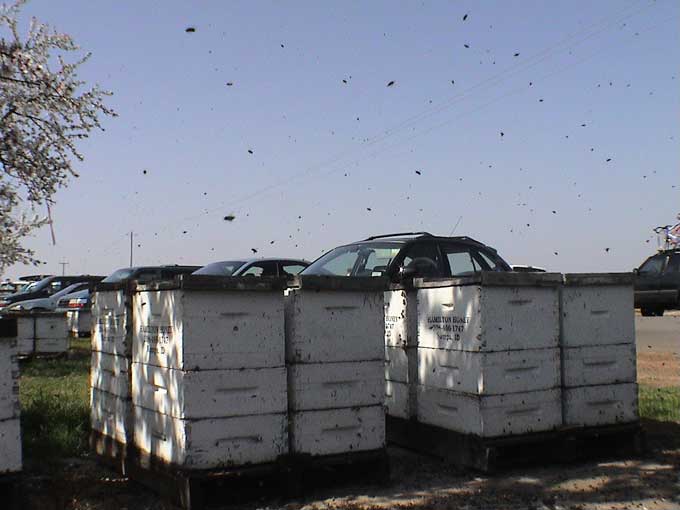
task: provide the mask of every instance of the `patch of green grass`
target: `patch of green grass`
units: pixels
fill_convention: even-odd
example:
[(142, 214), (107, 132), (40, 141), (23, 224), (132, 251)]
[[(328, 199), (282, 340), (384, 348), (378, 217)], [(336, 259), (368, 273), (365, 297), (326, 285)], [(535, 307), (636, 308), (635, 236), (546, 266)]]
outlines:
[(74, 352), (68, 359), (35, 359), (22, 362), (20, 386), (21, 420), (24, 455), (26, 459), (40, 462), (78, 455), (86, 451), (90, 424), (89, 395), (89, 376), (90, 358), (86, 353)]
[(671, 421), (680, 422), (680, 388), (671, 387), (667, 388), (656, 388), (640, 385), (639, 390), (639, 408), (641, 417), (661, 421)]

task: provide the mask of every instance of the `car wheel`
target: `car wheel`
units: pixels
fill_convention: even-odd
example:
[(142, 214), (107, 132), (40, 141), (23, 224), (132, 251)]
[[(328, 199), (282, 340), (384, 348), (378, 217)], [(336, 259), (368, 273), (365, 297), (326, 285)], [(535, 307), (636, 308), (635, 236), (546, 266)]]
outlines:
[(650, 308), (647, 308), (643, 307), (640, 309), (642, 317), (650, 317), (654, 315), (654, 310)]
[(659, 317), (663, 316), (665, 310), (663, 309), (665, 308), (657, 308), (654, 315)]

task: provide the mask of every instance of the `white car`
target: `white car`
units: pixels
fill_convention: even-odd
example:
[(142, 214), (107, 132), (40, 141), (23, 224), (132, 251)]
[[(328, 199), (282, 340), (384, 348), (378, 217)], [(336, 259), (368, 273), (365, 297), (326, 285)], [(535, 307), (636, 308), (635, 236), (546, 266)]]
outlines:
[(88, 288), (91, 283), (85, 282), (78, 282), (67, 287), (47, 297), (15, 302), (9, 306), (5, 307), (2, 311), (3, 313), (12, 312), (22, 312), (27, 311), (31, 312), (46, 311), (54, 311), (57, 307), (59, 300), (66, 295), (75, 292)]

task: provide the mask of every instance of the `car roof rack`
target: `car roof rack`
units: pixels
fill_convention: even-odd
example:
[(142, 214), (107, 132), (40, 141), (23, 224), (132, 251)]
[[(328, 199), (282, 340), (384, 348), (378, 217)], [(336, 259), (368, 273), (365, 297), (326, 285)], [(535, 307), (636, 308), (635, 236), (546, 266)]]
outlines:
[(377, 239), (393, 237), (402, 236), (421, 236), (434, 237), (432, 233), (426, 232), (403, 232), (399, 233), (395, 233), (389, 234), (379, 235), (368, 237), (365, 241), (373, 240)]

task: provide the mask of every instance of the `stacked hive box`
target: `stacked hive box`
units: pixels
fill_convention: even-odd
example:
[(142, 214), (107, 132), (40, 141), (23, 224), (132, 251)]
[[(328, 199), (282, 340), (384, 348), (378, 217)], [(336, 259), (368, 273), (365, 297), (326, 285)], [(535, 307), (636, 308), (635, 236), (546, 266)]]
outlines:
[(384, 411), (384, 321), (383, 294), (387, 283), (381, 278), (305, 277), (298, 277), (295, 289), (290, 289), (286, 298), (286, 360), (288, 371), (290, 453), (298, 455), (323, 456), (353, 452), (383, 451), (385, 444)]
[(564, 394), (564, 425), (577, 427), (607, 425), (637, 421), (638, 417), (636, 375), (636, 356), (632, 276), (628, 274), (565, 274), (561, 301), (562, 325), (562, 363)]
[(20, 414), (18, 398), (19, 372), (17, 358), (16, 319), (10, 318), (0, 319), (0, 475), (19, 472), (22, 467), (21, 437), (20, 426)]
[(18, 352), (20, 356), (28, 356), (38, 354), (58, 354), (67, 352), (69, 347), (69, 334), (66, 313), (33, 313), (22, 313), (16, 314), (18, 332), (17, 336), (18, 346)]
[(515, 435), (554, 429), (562, 424), (559, 358), (558, 286), (561, 281), (561, 274), (482, 273), (478, 276), (447, 281), (417, 281), (417, 394), (410, 396), (417, 401), (409, 404), (419, 422), (485, 438)]
[(208, 469), (272, 462), (288, 451), (286, 371), (284, 360), (284, 324), (283, 281), (193, 276), (186, 276), (175, 282), (138, 286), (134, 294), (134, 331), (132, 377), (135, 447), (142, 455), (185, 470)]
[(130, 285), (126, 283), (107, 283), (98, 285), (92, 299), (91, 366), (90, 380), (91, 394), (91, 424), (93, 432), (92, 446), (98, 454), (118, 457), (132, 440), (132, 416), (130, 376), (132, 345), (130, 322), (131, 304)]
[(386, 405), (388, 414), (400, 418), (406, 419), (413, 415), (414, 411), (409, 408), (409, 403), (416, 401), (410, 393), (417, 390), (416, 384), (409, 384), (410, 380), (417, 381), (417, 371), (409, 375), (409, 368), (417, 367), (416, 357), (417, 353), (417, 346), (414, 341), (417, 336), (414, 332), (415, 318), (408, 315), (415, 313), (415, 291), (404, 289), (397, 289), (384, 292), (385, 322), (385, 383)]
[(76, 309), (74, 310), (70, 310), (66, 312), (67, 316), (68, 330), (70, 335), (77, 338), (91, 335), (92, 319), (91, 311), (83, 309)]

